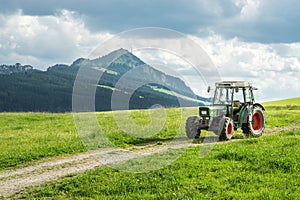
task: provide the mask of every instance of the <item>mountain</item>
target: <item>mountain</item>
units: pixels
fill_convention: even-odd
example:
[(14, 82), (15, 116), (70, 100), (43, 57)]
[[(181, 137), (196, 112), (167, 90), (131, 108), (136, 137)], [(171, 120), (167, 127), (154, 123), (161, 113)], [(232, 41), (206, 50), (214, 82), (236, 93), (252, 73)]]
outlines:
[(24, 66), (19, 63), (14, 64), (16, 65), (0, 65), (0, 74), (9, 74), (19, 72), (26, 72), (34, 70), (32, 69), (34, 68), (30, 65), (24, 65)]
[[(196, 96), (192, 91), (181, 79), (171, 76), (165, 74), (148, 65), (131, 53), (124, 49), (119, 49), (99, 58), (91, 60), (91, 59), (80, 58), (74, 61), (71, 65), (57, 64), (47, 69), (47, 71), (29, 70), (0, 74), (0, 111), (36, 111), (59, 112), (67, 112), (72, 111), (72, 95), (74, 82), (79, 69), (89, 69), (92, 75), (98, 74), (102, 75), (97, 83), (95, 98), (95, 109), (98, 111), (104, 111), (111, 110), (111, 97), (113, 93), (118, 95), (125, 96), (132, 92), (129, 101), (129, 109), (141, 109), (148, 108), (155, 104), (159, 104), (165, 107), (178, 107), (183, 101), (185, 105), (195, 105), (207, 100)], [(87, 109), (83, 108), (78, 111), (92, 111)], [(86, 76), (87, 80), (91, 77)], [(122, 107), (118, 109), (126, 109)]]

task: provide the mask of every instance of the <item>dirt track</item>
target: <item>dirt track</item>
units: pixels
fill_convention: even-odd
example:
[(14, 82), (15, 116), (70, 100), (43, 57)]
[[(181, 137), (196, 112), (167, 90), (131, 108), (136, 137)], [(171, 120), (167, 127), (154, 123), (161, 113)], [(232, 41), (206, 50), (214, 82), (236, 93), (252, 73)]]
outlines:
[[(56, 180), (61, 177), (72, 174), (80, 173), (103, 165), (119, 163), (135, 158), (146, 156), (172, 149), (179, 149), (194, 146), (204, 145), (202, 144), (194, 144), (190, 141), (186, 140), (182, 140), (177, 143), (165, 145), (146, 145), (135, 150), (134, 151), (122, 149), (109, 149), (101, 150), (79, 154), (66, 156), (62, 158), (53, 158), (40, 161), (36, 164), (14, 170), (2, 172), (0, 174), (0, 197), (9, 197), (9, 196), (23, 191), (30, 187), (38, 186), (44, 183)], [(264, 135), (269, 135), (299, 129), (299, 123), (285, 127), (278, 127), (266, 129)], [(238, 140), (232, 140), (230, 142), (240, 141)]]
[(27, 167), (20, 168), (15, 170), (3, 172), (0, 173), (0, 197), (7, 197), (14, 194), (19, 193), (29, 187), (37, 186), (50, 181), (56, 180), (61, 177), (72, 174), (80, 173), (103, 165), (120, 163), (131, 159), (146, 156), (165, 151), (172, 149), (179, 149), (191, 146), (197, 146), (194, 144), (185, 142), (185, 143), (169, 145), (168, 146), (160, 145), (156, 146), (150, 145), (135, 151), (114, 149), (108, 150), (101, 150), (74, 155), (63, 157), (65, 158), (54, 158), (48, 159), (44, 161), (39, 161), (39, 164), (32, 165)]

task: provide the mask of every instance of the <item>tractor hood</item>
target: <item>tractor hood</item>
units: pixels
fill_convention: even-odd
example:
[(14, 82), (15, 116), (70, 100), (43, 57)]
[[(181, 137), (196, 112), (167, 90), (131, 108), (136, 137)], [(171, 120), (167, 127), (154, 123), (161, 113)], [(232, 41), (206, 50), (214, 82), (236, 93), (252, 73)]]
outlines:
[(199, 114), (200, 116), (204, 116), (217, 117), (215, 116), (225, 115), (226, 113), (226, 106), (203, 106), (199, 107)]

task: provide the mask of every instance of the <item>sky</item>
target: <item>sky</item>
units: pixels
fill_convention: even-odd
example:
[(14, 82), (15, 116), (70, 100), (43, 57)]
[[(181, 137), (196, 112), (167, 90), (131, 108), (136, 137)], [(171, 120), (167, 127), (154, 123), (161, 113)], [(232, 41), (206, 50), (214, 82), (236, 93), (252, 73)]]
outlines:
[[(57, 63), (71, 64), (74, 60), (80, 57), (88, 57), (95, 48), (121, 32), (137, 28), (148, 27), (158, 27), (170, 29), (183, 33), (202, 47), (217, 68), (223, 80), (242, 80), (249, 81), (259, 88), (256, 99), (263, 101), (287, 98), (300, 96), (300, 1), (296, 0), (196, 0), (74, 0), (51, 0), (47, 1), (33, 0), (0, 0), (0, 64), (13, 64), (17, 62), (24, 64), (29, 64), (39, 69), (44, 70)], [(145, 54), (144, 59), (151, 59), (151, 54)], [(188, 79), (197, 81), (196, 77), (184, 77)], [(192, 89), (197, 92), (197, 88), (191, 84)]]

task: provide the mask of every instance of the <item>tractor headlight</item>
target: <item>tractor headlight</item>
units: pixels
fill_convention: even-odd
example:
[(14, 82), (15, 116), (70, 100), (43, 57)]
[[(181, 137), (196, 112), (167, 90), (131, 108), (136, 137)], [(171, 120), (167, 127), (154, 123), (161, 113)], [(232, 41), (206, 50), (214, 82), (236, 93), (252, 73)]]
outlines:
[(199, 107), (199, 115), (203, 117), (209, 116), (209, 108), (205, 107)]
[(201, 115), (208, 115), (207, 110), (201, 110)]

